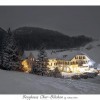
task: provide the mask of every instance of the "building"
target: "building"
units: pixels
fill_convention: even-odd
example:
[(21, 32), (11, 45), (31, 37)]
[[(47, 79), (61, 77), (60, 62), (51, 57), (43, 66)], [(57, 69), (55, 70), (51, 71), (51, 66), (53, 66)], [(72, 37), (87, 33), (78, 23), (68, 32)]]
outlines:
[[(90, 58), (87, 54), (78, 52), (77, 53), (73, 52), (72, 54), (72, 52), (68, 55), (66, 55), (66, 51), (64, 55), (63, 54), (58, 52), (59, 53), (54, 53), (56, 54), (52, 56), (50, 53), (50, 57), (48, 59), (48, 63), (47, 67), (51, 70), (54, 70), (57, 66), (58, 68), (61, 72), (72, 73), (81, 73), (86, 72), (90, 70), (93, 65), (94, 67), (94, 63), (96, 63), (91, 59)], [(23, 66), (24, 70), (26, 68), (27, 71), (25, 72), (30, 72), (32, 69), (33, 64), (36, 62), (37, 56), (38, 53), (33, 51), (33, 52), (30, 53), (30, 51), (27, 51), (26, 54), (28, 58), (23, 60), (22, 64), (24, 67)], [(35, 57), (33, 56), (34, 54), (35, 56)]]
[[(35, 64), (35, 60), (36, 60), (32, 53), (31, 52), (27, 58), (24, 58), (23, 57), (22, 64), (22, 71), (23, 71), (27, 73), (31, 72), (32, 70), (33, 65)], [(25, 57), (25, 53), (24, 56)]]
[(81, 53), (76, 55), (70, 59), (62, 59), (58, 58), (60, 59), (55, 58), (53, 59), (49, 59), (49, 61), (47, 62), (49, 62), (48, 66), (50, 69), (51, 70), (56, 69), (54, 68), (58, 67), (60, 71), (64, 72), (68, 72), (69, 74), (69, 72), (76, 73), (80, 73), (84, 72), (89, 71), (92, 66), (94, 65), (94, 61), (89, 58), (86, 54)]

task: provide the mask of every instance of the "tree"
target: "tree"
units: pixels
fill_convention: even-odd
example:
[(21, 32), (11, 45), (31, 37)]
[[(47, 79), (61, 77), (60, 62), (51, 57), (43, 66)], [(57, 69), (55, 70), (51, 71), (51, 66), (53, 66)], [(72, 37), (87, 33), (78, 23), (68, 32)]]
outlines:
[(1, 49), (0, 56), (1, 54), (0, 58), (1, 56), (0, 65), (1, 69), (4, 69), (3, 64), (4, 60), (3, 62), (3, 58), (8, 42), (9, 44), (10, 31), (9, 33), (10, 29), (7, 30), (9, 31), (5, 33), (2, 40), (1, 47)]
[(53, 73), (53, 76), (56, 77), (61, 77), (62, 76), (60, 71), (59, 71), (58, 67), (56, 67)]
[(6, 70), (15, 70), (19, 68), (20, 66), (20, 57), (19, 53), (20, 51), (17, 45), (17, 43), (14, 37), (14, 35), (11, 31), (9, 27), (7, 34), (4, 39), (3, 41), (2, 48), (2, 68)]
[(47, 75), (48, 74), (48, 70), (47, 66), (48, 62), (47, 54), (45, 50), (45, 46), (46, 45), (42, 44), (39, 51), (38, 57), (37, 61), (38, 59), (37, 63), (37, 67), (35, 67), (37, 72), (37, 74), (41, 74), (43, 77), (43, 75)]

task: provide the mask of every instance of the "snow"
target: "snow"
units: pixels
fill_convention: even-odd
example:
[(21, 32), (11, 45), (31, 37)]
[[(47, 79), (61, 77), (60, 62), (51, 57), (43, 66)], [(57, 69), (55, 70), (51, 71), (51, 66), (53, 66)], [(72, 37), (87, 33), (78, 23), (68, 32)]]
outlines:
[(43, 93), (48, 94), (100, 94), (100, 76), (97, 77), (92, 79), (85, 79), (87, 80), (83, 79), (77, 80), (65, 79), (49, 77), (39, 76), (37, 75), (29, 74), (21, 72), (17, 72), (9, 71), (0, 70), (0, 94), (45, 94)]
[(65, 78), (70, 78), (74, 75), (78, 75), (78, 73), (70, 73), (62, 72), (61, 75)]
[(97, 70), (100, 70), (100, 64), (97, 65)]
[[(37, 75), (29, 74), (21, 72), (17, 72), (9, 71), (0, 70), (0, 94), (100, 94), (100, 75), (94, 78), (83, 79), (77, 80), (72, 80), (68, 77), (70, 77), (75, 74), (73, 73), (74, 74), (67, 73), (63, 73), (63, 77), (64, 76), (67, 78), (65, 79), (49, 77), (46, 77)], [(58, 52), (52, 52), (52, 50), (47, 50), (46, 51), (49, 58), (59, 58), (69, 60), (75, 56), (76, 53), (77, 55), (80, 51), (86, 53), (93, 61), (97, 63), (96, 67), (97, 66), (99, 69), (100, 65), (100, 54), (99, 56), (100, 49), (100, 45), (99, 47), (100, 41), (95, 41), (93, 42), (88, 44), (84, 47), (80, 48), (80, 50), (74, 49), (62, 51), (61, 52), (58, 50), (53, 50)], [(35, 50), (34, 51), (25, 51), (25, 53), (23, 57), (28, 57), (30, 53), (31, 52), (36, 59), (39, 51)], [(92, 45), (92, 48), (89, 50), (85, 49), (90, 46), (88, 45)], [(67, 55), (65, 58), (62, 56)]]

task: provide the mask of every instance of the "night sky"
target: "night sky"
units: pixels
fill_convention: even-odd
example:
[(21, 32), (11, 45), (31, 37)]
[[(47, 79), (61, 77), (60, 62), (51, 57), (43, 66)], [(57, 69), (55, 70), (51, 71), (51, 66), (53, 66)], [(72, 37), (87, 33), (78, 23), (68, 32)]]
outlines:
[(44, 7), (43, 5), (42, 7), (38, 6), (33, 6), (29, 7), (27, 6), (23, 7), (15, 6), (9, 7), (11, 6), (5, 7), (7, 6), (0, 6), (0, 27), (1, 27), (6, 30), (9, 27), (11, 27), (13, 30), (19, 27), (26, 26), (39, 27), (54, 30), (61, 32), (67, 35), (79, 35), (81, 34), (98, 38), (100, 37), (100, 7), (91, 6), (85, 7), (87, 6), (75, 6), (77, 7), (69, 6), (58, 6), (54, 7), (50, 6)]

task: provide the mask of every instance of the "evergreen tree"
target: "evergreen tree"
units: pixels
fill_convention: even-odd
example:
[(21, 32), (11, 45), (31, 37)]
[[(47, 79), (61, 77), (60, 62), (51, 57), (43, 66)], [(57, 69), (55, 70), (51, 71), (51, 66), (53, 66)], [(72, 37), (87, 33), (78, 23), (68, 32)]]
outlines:
[(41, 74), (43, 77), (43, 75), (47, 75), (48, 74), (48, 70), (47, 66), (48, 62), (47, 54), (45, 50), (45, 45), (43, 43), (42, 46), (41, 46), (39, 51), (37, 65), (37, 69), (36, 67), (37, 74)]
[(53, 73), (53, 76), (56, 77), (62, 77), (61, 73), (58, 68), (59, 67), (56, 67)]
[(4, 69), (3, 64), (3, 56), (5, 52), (7, 45), (9, 42), (10, 33), (10, 29), (7, 30), (9, 31), (5, 33), (3, 37), (1, 47), (1, 51), (0, 56), (1, 54), (0, 58), (1, 56), (0, 65), (1, 69)]
[(20, 61), (19, 50), (17, 46), (17, 44), (15, 40), (14, 35), (10, 30), (10, 27), (5, 38), (4, 39), (2, 46), (3, 46), (2, 55), (2, 65), (3, 69), (8, 70), (15, 70), (19, 68), (20, 66)]

